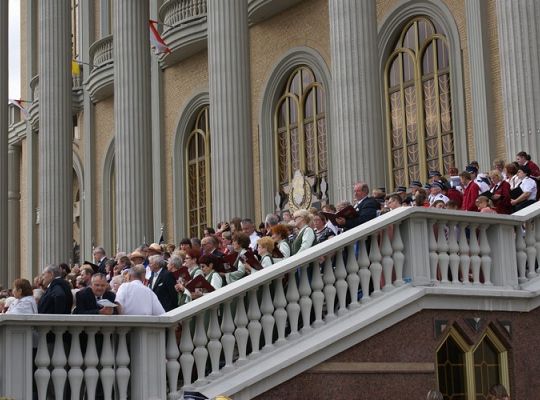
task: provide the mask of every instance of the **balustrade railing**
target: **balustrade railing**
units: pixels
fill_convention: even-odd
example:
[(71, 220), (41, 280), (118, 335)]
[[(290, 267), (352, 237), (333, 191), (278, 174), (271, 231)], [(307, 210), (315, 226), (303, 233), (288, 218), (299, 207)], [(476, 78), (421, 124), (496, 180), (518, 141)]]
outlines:
[(205, 17), (207, 13), (207, 0), (167, 0), (162, 6), (159, 11), (159, 15), (164, 24), (164, 33), (178, 25), (187, 23), (193, 20)]
[[(93, 399), (99, 384), (106, 398), (125, 398), (131, 386), (131, 398), (164, 398), (166, 391), (171, 398), (178, 397), (181, 389), (199, 389), (239, 367), (325, 327), (330, 327), (331, 322), (357, 312), (404, 287), (423, 284), (439, 287), (512, 290), (519, 289), (518, 282), (523, 283), (537, 277), (536, 261), (540, 246), (540, 203), (515, 216), (483, 215), (479, 213), (447, 212), (439, 210), (405, 209), (394, 211), (236, 282), (159, 317), (95, 317), (85, 320), (79, 316), (0, 316), (0, 341), (3, 348), (27, 356), (8, 363), (9, 353), (4, 358), (2, 374), (8, 367), (22, 373), (35, 368), (34, 377), (39, 399), (45, 399), (47, 390), (62, 399), (69, 385), (72, 398), (84, 388), (87, 398)], [(140, 393), (132, 388), (148, 373), (148, 353), (164, 364), (163, 374), (155, 373), (155, 393)], [(150, 328), (159, 332), (161, 340), (150, 340), (152, 352), (133, 345), (138, 334)], [(14, 341), (11, 331), (23, 330), (31, 338), (33, 325), (38, 325), (35, 341), (37, 352), (31, 360), (32, 340)], [(26, 351), (16, 348), (24, 343)]]
[(113, 62), (113, 35), (108, 35), (93, 43), (89, 49), (89, 59), (93, 69), (109, 63)]

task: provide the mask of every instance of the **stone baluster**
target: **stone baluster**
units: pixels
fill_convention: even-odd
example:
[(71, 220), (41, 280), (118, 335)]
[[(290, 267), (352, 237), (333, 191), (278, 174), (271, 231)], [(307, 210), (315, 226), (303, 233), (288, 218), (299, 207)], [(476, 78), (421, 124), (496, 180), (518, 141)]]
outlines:
[(197, 385), (201, 385), (207, 382), (205, 378), (205, 374), (207, 361), (208, 357), (208, 351), (206, 347), (208, 340), (206, 335), (205, 324), (205, 320), (206, 312), (200, 312), (196, 317), (196, 323), (193, 341), (195, 348), (193, 352), (193, 356), (194, 356), (197, 374), (197, 381), (194, 383)]
[(480, 231), (479, 240), (481, 259), (481, 269), (483, 274), (484, 280), (484, 284), (489, 286), (493, 285), (491, 281), (491, 264), (492, 266), (491, 248), (488, 240), (487, 233), (488, 225), (480, 225)]
[(455, 222), (449, 222), (448, 227), (448, 242), (449, 260), (449, 264), (452, 277), (452, 284), (459, 284), (459, 270), (460, 258), (458, 254), (459, 247), (456, 235), (457, 223)]
[(403, 277), (403, 268), (405, 260), (405, 257), (403, 253), (404, 247), (403, 241), (402, 241), (400, 224), (399, 222), (394, 224), (394, 229), (392, 243), (394, 268), (395, 274), (395, 280), (393, 284), (396, 287), (402, 286), (404, 284)]
[(113, 391), (115, 379), (115, 372), (113, 368), (114, 364), (114, 358), (112, 342), (112, 336), (114, 329), (112, 328), (104, 328), (101, 330), (103, 337), (103, 342), (100, 360), (101, 367), (100, 376), (105, 400), (112, 400), (113, 396)]
[(464, 222), (459, 223), (460, 232), (459, 241), (460, 263), (460, 268), (462, 279), (462, 284), (466, 285), (470, 284), (469, 278), (470, 264), (470, 255), (469, 253), (470, 249), (466, 233), (467, 231), (468, 223)]
[(169, 387), (169, 394), (171, 397), (175, 397), (179, 396), (178, 389), (178, 380), (180, 369), (180, 364), (178, 360), (180, 355), (180, 354), (176, 339), (176, 333), (177, 325), (173, 325), (167, 329), (166, 344), (166, 367), (167, 379)]
[(274, 295), (273, 304), (275, 309), (274, 314), (277, 332), (277, 340), (275, 345), (281, 345), (286, 342), (285, 337), (285, 333), (287, 318), (287, 311), (284, 309), (287, 305), (287, 300), (285, 296), (283, 285), (283, 277), (279, 277), (274, 280)]
[(231, 301), (226, 301), (223, 305), (223, 313), (221, 326), (221, 330), (223, 334), (221, 338), (221, 343), (223, 347), (224, 356), (225, 364), (223, 368), (223, 372), (233, 369), (233, 357), (235, 345), (235, 338), (233, 334), (235, 328), (231, 310)]
[(359, 253), (358, 257), (359, 273), (360, 280), (362, 292), (362, 296), (361, 303), (365, 303), (371, 300), (369, 292), (369, 286), (371, 278), (371, 271), (369, 270), (370, 262), (368, 255), (366, 243), (366, 238), (360, 240), (359, 245)]
[(207, 334), (209, 339), (208, 345), (208, 349), (211, 365), (211, 372), (210, 377), (214, 377), (219, 375), (219, 363), (221, 354), (222, 346), (221, 341), (220, 343), (221, 333), (218, 317), (218, 308), (214, 306), (209, 312), (209, 317), (210, 317)]
[(87, 345), (84, 359), (85, 369), (84, 373), (87, 398), (91, 399), (95, 398), (97, 383), (98, 383), (99, 375), (97, 368), (99, 361), (96, 345), (95, 336), (99, 328), (92, 327), (86, 328), (87, 338)]
[(299, 299), (299, 293), (297, 287), (296, 280), (295, 271), (289, 272), (286, 297), (288, 303), (286, 308), (288, 316), (290, 329), (289, 338), (294, 338), (299, 335), (298, 330), (298, 324), (300, 312), (300, 307), (298, 303)]
[(244, 299), (244, 294), (237, 297), (235, 315), (234, 319), (234, 323), (236, 327), (234, 334), (236, 340), (238, 351), (238, 355), (237, 364), (241, 364), (245, 362), (247, 358), (247, 345), (249, 336), (249, 332), (247, 328), (248, 320), (246, 313)]
[(324, 323), (322, 319), (323, 310), (324, 302), (324, 295), (322, 291), (324, 287), (324, 283), (322, 279), (321, 270), (321, 265), (315, 260), (312, 264), (312, 271), (311, 286), (312, 290), (311, 297), (313, 306), (314, 316), (314, 320), (311, 327), (316, 328), (322, 326)]
[(381, 246), (382, 262), (384, 282), (383, 291), (386, 292), (393, 290), (395, 288), (392, 284), (393, 261), (392, 256), (392, 248), (390, 240), (388, 230), (392, 227), (390, 226), (382, 231), (382, 241)]
[(263, 289), (261, 304), (261, 310), (262, 314), (261, 322), (263, 330), (264, 338), (264, 344), (263, 351), (268, 351), (274, 346), (272, 345), (275, 320), (273, 315), (274, 307), (272, 301), (270, 289), (270, 283), (264, 283), (262, 291)]
[(128, 392), (128, 387), (130, 376), (130, 371), (128, 367), (130, 361), (130, 357), (127, 344), (127, 336), (130, 328), (118, 328), (118, 343), (116, 355), (116, 374), (117, 380), (116, 380), (118, 391), (118, 396), (120, 400), (127, 400)]
[(192, 353), (194, 349), (194, 346), (191, 334), (191, 327), (190, 327), (192, 319), (187, 319), (182, 321), (182, 330), (180, 342), (179, 347), (181, 353), (180, 358), (180, 364), (182, 372), (183, 382), (184, 387), (190, 387), (192, 383), (192, 376), (194, 361), (194, 357)]
[(53, 366), (53, 370), (51, 376), (54, 388), (55, 396), (58, 400), (64, 397), (64, 390), (67, 377), (67, 373), (65, 367), (67, 362), (67, 358), (65, 352), (63, 340), (63, 334), (65, 331), (65, 327), (55, 327), (54, 330), (55, 337), (53, 354), (51, 360)]
[(525, 241), (523, 237), (522, 226), (516, 226), (515, 228), (516, 248), (516, 252), (518, 272), (518, 282), (523, 283), (527, 281), (526, 274), (527, 256), (526, 251), (526, 246)]
[(525, 238), (527, 258), (527, 278), (530, 279), (536, 277), (536, 265), (537, 255), (536, 248), (535, 227), (534, 222), (531, 220), (525, 224)]
[(336, 280), (335, 285), (337, 293), (338, 305), (339, 305), (337, 314), (339, 316), (344, 315), (347, 311), (346, 302), (346, 298), (348, 287), (346, 280), (347, 274), (343, 258), (343, 248), (339, 248), (337, 252), (335, 258), (335, 268), (334, 272)]
[(348, 289), (349, 287), (350, 301), (348, 308), (351, 310), (355, 309), (359, 307), (358, 298), (358, 292), (360, 280), (358, 273), (359, 268), (358, 263), (355, 256), (355, 244), (353, 243), (347, 246), (347, 260), (346, 264)]
[(437, 270), (439, 258), (437, 252), (437, 241), (435, 235), (435, 220), (429, 220), (428, 223), (429, 247), (430, 276), (432, 282), (438, 282), (437, 275)]
[(378, 234), (373, 234), (371, 237), (371, 242), (369, 255), (370, 263), (370, 269), (372, 277), (373, 287), (372, 297), (379, 297), (382, 293), (380, 288), (382, 267), (381, 263), (382, 257), (379, 247), (378, 240)]
[(480, 249), (478, 242), (477, 233), (478, 224), (471, 224), (470, 229), (470, 244), (471, 262), (471, 266), (473, 278), (473, 284), (477, 285), (480, 284), (480, 271), (481, 259), (479, 255)]
[(38, 343), (38, 347), (35, 359), (35, 363), (37, 368), (34, 374), (39, 400), (46, 400), (47, 392), (47, 388), (49, 383), (50, 377), (49, 364), (50, 366), (50, 358), (48, 350), (47, 339), (48, 327), (39, 327), (38, 332), (39, 338)]
[(81, 396), (81, 386), (84, 375), (81, 368), (84, 361), (82, 354), (80, 343), (80, 334), (82, 331), (82, 327), (71, 327), (69, 331), (71, 335), (71, 342), (68, 360), (69, 369), (68, 373), (68, 377), (72, 400), (78, 400)]
[(449, 248), (448, 243), (446, 236), (446, 221), (439, 221), (437, 225), (438, 227), (437, 248), (439, 269), (441, 276), (441, 283), (445, 284), (449, 283), (448, 276), (449, 256), (448, 252)]
[(250, 338), (251, 346), (251, 351), (250, 358), (255, 357), (259, 355), (261, 334), (262, 330), (262, 326), (260, 321), (262, 314), (258, 302), (258, 289), (257, 288), (250, 290), (248, 296), (248, 311), (247, 316), (249, 321), (248, 325), (248, 329)]
[(332, 256), (327, 255), (325, 259), (324, 265), (323, 280), (325, 285), (324, 288), (324, 293), (326, 306), (326, 310), (325, 321), (328, 322), (336, 318), (334, 311), (335, 302), (336, 294), (336, 289), (334, 285), (335, 281), (335, 278), (332, 261)]
[(301, 332), (304, 333), (312, 329), (310, 319), (312, 307), (311, 292), (311, 288), (309, 282), (308, 272), (309, 264), (304, 264), (301, 268), (299, 290), (300, 298), (299, 303), (301, 311), (302, 325)]

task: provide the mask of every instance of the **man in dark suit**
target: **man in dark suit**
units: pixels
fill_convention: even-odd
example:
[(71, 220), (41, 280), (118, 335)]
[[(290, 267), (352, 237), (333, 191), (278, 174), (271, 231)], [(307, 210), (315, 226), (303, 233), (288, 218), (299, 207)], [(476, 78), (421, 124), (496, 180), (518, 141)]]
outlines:
[(354, 192), (355, 202), (353, 206), (357, 213), (357, 216), (352, 218), (336, 218), (337, 224), (345, 230), (351, 229), (377, 217), (380, 206), (378, 202), (373, 197), (369, 197), (369, 186), (364, 182), (359, 182), (354, 185)]
[(92, 276), (92, 277), (90, 286), (81, 290), (76, 293), (76, 306), (72, 314), (96, 314), (109, 315), (113, 314), (116, 309), (115, 307), (103, 307), (98, 304), (98, 300), (105, 299), (114, 303), (115, 299), (115, 294), (112, 292), (107, 290), (108, 286), (105, 274), (97, 273)]
[(38, 309), (38, 313), (43, 314), (70, 314), (73, 302), (73, 298), (69, 284), (62, 278), (62, 271), (57, 265), (48, 265), (43, 272), (43, 286), (47, 288), (39, 302)]
[(154, 255), (149, 257), (149, 266), (151, 271), (151, 275), (147, 285), (150, 287), (156, 295), (166, 312), (170, 311), (178, 306), (178, 295), (175, 286), (176, 282), (172, 274), (167, 269), (167, 262), (159, 255)]
[(93, 255), (95, 263), (98, 267), (98, 271), (97, 272), (104, 274), (106, 273), (105, 263), (107, 259), (105, 250), (103, 247), (97, 246), (99, 247), (95, 247), (93, 251)]

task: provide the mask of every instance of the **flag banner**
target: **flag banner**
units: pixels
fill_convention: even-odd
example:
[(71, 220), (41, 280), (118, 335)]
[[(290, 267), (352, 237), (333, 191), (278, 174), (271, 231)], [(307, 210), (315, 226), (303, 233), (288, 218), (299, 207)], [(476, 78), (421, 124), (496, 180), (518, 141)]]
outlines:
[(158, 22), (153, 20), (149, 20), (150, 37), (151, 47), (156, 55), (171, 53), (171, 50), (163, 40), (158, 31), (156, 26)]
[(14, 105), (18, 108), (19, 108), (21, 112), (24, 116), (24, 118), (28, 120), (29, 118), (29, 114), (25, 107), (22, 104), (24, 101), (20, 99), (9, 99), (9, 103), (13, 104)]
[(80, 74), (80, 64), (77, 60), (73, 60), (72, 58), (71, 64), (71, 68), (72, 76), (79, 76)]

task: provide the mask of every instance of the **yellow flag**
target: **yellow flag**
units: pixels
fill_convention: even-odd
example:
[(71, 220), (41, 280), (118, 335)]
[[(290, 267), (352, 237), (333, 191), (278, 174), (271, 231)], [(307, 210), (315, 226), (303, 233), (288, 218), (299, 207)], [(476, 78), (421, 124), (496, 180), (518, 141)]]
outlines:
[(72, 71), (72, 75), (75, 76), (79, 76), (80, 74), (80, 66), (78, 62), (76, 60), (72, 60), (71, 67)]

